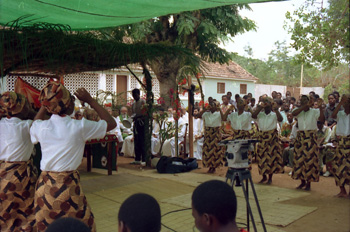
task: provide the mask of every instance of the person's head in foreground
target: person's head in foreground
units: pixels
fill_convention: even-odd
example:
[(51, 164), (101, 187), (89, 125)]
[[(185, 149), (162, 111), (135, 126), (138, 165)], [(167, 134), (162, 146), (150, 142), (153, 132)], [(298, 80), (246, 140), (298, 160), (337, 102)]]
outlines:
[(63, 217), (65, 218), (60, 218), (51, 223), (46, 230), (46, 232), (89, 232), (91, 231), (87, 225), (81, 221), (77, 219), (68, 217)]
[(39, 98), (39, 99), (41, 103), (46, 109), (49, 113), (61, 115), (69, 115), (73, 113), (74, 109), (74, 102), (75, 98), (69, 92), (62, 84), (55, 82), (49, 82), (49, 83), (45, 85), (41, 91)]
[(202, 232), (223, 232), (228, 231), (233, 232), (237, 232), (239, 231), (237, 227), (235, 219), (237, 210), (237, 201), (235, 193), (232, 188), (226, 183), (222, 181), (215, 180), (211, 180), (203, 183), (198, 186), (194, 191), (192, 195), (192, 214), (195, 220), (195, 227)]
[(131, 196), (124, 201), (119, 209), (118, 220), (119, 221), (118, 226), (119, 232), (159, 232), (161, 229), (161, 216), (160, 207), (157, 201), (151, 196), (147, 194), (142, 193), (138, 193)]
[(21, 94), (13, 92), (6, 92), (1, 95), (0, 100), (1, 115), (3, 116), (7, 116), (8, 118), (12, 117), (16, 117), (21, 119), (23, 120), (27, 119), (31, 110), (32, 110), (30, 105), (26, 97)]

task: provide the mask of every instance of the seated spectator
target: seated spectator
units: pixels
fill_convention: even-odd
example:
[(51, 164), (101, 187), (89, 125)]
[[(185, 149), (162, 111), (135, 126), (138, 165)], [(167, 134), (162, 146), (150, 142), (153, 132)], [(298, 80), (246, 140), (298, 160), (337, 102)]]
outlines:
[(81, 221), (77, 219), (68, 217), (64, 217), (66, 218), (60, 218), (56, 220), (51, 224), (50, 224), (46, 230), (46, 232), (89, 232), (91, 231), (87, 225)]
[(291, 97), (289, 102), (290, 104), (290, 110), (292, 111), (296, 106), (296, 99), (293, 97)]
[(211, 232), (223, 231), (238, 232), (239, 230), (236, 224), (237, 201), (235, 193), (231, 187), (226, 183), (222, 181), (216, 180), (212, 180), (203, 183), (198, 186), (194, 191), (192, 195), (192, 214), (195, 220), (195, 225), (197, 229), (203, 232)]
[[(287, 148), (286, 146), (283, 151), (283, 161), (284, 165), (286, 165), (290, 167), (293, 167), (294, 150), (294, 146), (295, 140), (297, 136), (298, 126), (297, 119), (292, 127), (292, 129), (288, 139), (289, 140), (289, 144)], [(290, 171), (289, 175), (293, 174), (292, 173), (292, 171)]]
[[(319, 160), (320, 170), (320, 174), (322, 174), (325, 161), (324, 159), (326, 155), (326, 148), (324, 145), (328, 143), (331, 135), (331, 129), (323, 124), (322, 122), (318, 121), (317, 124), (318, 129), (316, 133), (317, 141), (318, 148), (320, 153), (319, 154)], [(327, 170), (325, 174), (325, 176), (329, 176), (330, 174), (331, 173)]]
[(159, 232), (161, 229), (161, 214), (160, 207), (157, 201), (151, 196), (147, 194), (142, 193), (138, 193), (131, 196), (124, 201), (119, 209), (118, 218), (119, 223), (118, 224), (119, 232)]
[(81, 120), (83, 117), (83, 113), (82, 115), (81, 110), (80, 112), (79, 110), (75, 112), (74, 119), (79, 120)]
[(328, 97), (328, 104), (326, 106), (324, 114), (325, 114), (325, 125), (331, 128), (332, 129), (335, 124), (336, 126), (336, 119), (334, 118), (332, 118), (333, 111), (335, 110), (336, 106), (336, 99), (334, 94), (329, 94)]

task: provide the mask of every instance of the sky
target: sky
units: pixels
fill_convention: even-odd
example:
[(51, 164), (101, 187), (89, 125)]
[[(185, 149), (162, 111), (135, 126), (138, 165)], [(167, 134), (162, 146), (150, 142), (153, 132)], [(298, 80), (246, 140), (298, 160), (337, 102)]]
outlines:
[(290, 36), (283, 28), (285, 17), (285, 13), (289, 10), (292, 14), (294, 10), (298, 9), (300, 5), (304, 3), (304, 0), (294, 0), (290, 1), (273, 2), (263, 3), (259, 3), (249, 4), (253, 11), (241, 10), (240, 14), (256, 22), (257, 28), (257, 32), (249, 32), (233, 37), (234, 42), (230, 42), (222, 46), (228, 51), (247, 56), (243, 48), (248, 45), (253, 49), (253, 58), (267, 60), (268, 54), (274, 47), (274, 43), (277, 41), (281, 41), (286, 40), (288, 45), (291, 43)]

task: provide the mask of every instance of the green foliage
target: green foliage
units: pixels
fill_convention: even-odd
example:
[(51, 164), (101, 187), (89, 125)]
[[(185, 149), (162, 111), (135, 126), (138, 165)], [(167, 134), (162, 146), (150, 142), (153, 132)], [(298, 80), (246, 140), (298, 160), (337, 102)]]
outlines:
[[(291, 55), (288, 47), (285, 41), (277, 41), (275, 43), (275, 47), (270, 53), (267, 61), (256, 59), (244, 57), (234, 54), (232, 55), (232, 59), (239, 64), (249, 72), (255, 76), (259, 78), (259, 83), (266, 84), (270, 84), (292, 86), (296, 87), (300, 85), (301, 66), (296, 60), (295, 56)], [(304, 65), (304, 79), (303, 86), (316, 86), (314, 81), (319, 75), (319, 71), (314, 67), (310, 65)], [(249, 54), (253, 54), (253, 50), (248, 46), (245, 51)]]
[(339, 65), (345, 61), (350, 63), (350, 55), (349, 12), (349, 0), (328, 0), (328, 4), (323, 5), (323, 1), (319, 2), (315, 0), (306, 0), (305, 4), (291, 14), (290, 12), (286, 12), (286, 18), (292, 24), (290, 25), (284, 24), (291, 36), (292, 41), (293, 39), (292, 47), (299, 51), (298, 61), (302, 63), (312, 63), (323, 70), (328, 70)]

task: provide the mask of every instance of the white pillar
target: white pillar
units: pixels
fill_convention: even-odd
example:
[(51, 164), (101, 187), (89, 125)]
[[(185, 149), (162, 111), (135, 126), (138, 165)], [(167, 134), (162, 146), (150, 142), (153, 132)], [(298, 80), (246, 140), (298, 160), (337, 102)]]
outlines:
[(102, 73), (100, 75), (99, 73), (98, 84), (98, 89), (101, 90), (106, 91), (106, 74)]

